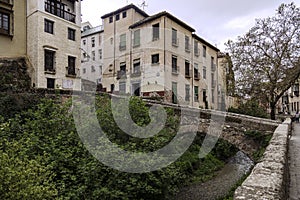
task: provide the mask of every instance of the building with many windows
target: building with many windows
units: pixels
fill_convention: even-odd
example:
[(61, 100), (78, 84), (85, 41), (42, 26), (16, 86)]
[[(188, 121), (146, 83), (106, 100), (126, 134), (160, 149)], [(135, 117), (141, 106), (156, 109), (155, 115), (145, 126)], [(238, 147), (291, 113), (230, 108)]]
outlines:
[(102, 16), (103, 23), (102, 42), (102, 66), (103, 72), (102, 83), (104, 91), (122, 94), (127, 94), (148, 97), (160, 97), (169, 102), (204, 108), (221, 109), (222, 95), (225, 95), (219, 86), (218, 61), (217, 62), (219, 49), (212, 45), (196, 34), (194, 29), (173, 15), (165, 11), (150, 16), (135, 5), (131, 4), (117, 10)]
[(81, 24), (81, 0), (44, 0), (40, 1), (32, 0), (27, 0), (27, 53), (30, 61), (33, 67), (32, 78), (33, 86), (39, 88), (48, 88), (71, 89), (80, 90), (80, 63), (81, 57), (80, 42), (81, 34), (80, 30)]
[(82, 79), (94, 82), (98, 85), (102, 83), (102, 76), (103, 54), (103, 28), (102, 26), (92, 27), (91, 24), (87, 23), (82, 23), (81, 50), (81, 70), (80, 74)]

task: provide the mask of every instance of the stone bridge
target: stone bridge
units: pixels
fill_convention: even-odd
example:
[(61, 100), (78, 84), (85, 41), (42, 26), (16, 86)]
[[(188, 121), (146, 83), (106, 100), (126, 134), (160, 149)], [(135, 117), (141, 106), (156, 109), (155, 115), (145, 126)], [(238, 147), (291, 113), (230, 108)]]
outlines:
[[(164, 103), (163, 106), (166, 107), (170, 107), (174, 109), (176, 114), (181, 117), (181, 132), (183, 133), (196, 132), (208, 134), (221, 138), (229, 142), (234, 145), (240, 150), (252, 158), (254, 152), (260, 149), (261, 147), (255, 139), (255, 138), (250, 135), (251, 132), (255, 132), (259, 134), (266, 135), (272, 135), (273, 133), (280, 123), (276, 121), (267, 119), (258, 118), (250, 116), (232, 113), (211, 110), (192, 108), (181, 106), (176, 106), (172, 104), (168, 104)], [(146, 101), (151, 105), (155, 103), (151, 101)]]

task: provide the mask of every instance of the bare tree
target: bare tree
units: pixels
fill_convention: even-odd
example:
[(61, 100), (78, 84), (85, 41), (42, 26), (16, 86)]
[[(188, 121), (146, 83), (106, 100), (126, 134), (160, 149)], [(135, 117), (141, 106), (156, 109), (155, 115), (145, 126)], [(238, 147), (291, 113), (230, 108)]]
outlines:
[(277, 10), (275, 16), (256, 20), (256, 24), (243, 36), (238, 37), (237, 41), (228, 41), (226, 45), (233, 62), (236, 80), (236, 87), (239, 93), (245, 96), (259, 100), (262, 103), (267, 103), (271, 111), (270, 115), (271, 119), (275, 119), (275, 114), (276, 104), (287, 89), (291, 87), (299, 76), (300, 72), (300, 61), (299, 57), (300, 53), (300, 9), (293, 3), (288, 4), (281, 4)]

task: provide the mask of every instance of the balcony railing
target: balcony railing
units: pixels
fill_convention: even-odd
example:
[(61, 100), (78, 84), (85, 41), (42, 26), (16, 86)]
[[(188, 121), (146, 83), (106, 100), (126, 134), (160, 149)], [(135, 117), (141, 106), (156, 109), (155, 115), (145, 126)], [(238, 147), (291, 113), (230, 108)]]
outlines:
[(141, 71), (136, 71), (131, 73), (131, 77), (137, 77), (141, 76)]
[(76, 15), (73, 14), (58, 7), (54, 4), (54, 5), (49, 2), (45, 2), (45, 11), (50, 13), (54, 15), (69, 21), (75, 23)]
[(117, 79), (126, 79), (126, 71), (125, 71), (119, 70), (121, 71), (117, 71)]
[(55, 68), (47, 66), (45, 68), (45, 73), (48, 74), (55, 74), (56, 72)]
[(66, 69), (66, 75), (67, 77), (71, 77), (76, 78), (74, 77), (79, 77), (79, 69), (78, 68), (70, 67), (67, 66)]

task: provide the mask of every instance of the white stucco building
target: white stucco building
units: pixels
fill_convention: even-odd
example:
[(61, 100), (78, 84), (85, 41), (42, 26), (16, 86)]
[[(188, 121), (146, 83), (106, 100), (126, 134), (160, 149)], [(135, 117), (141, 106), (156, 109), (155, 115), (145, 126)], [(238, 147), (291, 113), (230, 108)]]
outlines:
[[(145, 98), (154, 96), (162, 98), (164, 101), (198, 107), (214, 109), (220, 109), (222, 105), (224, 84), (222, 78), (219, 85), (219, 80), (223, 73), (219, 75), (218, 62), (218, 55), (219, 49), (196, 34), (193, 28), (171, 14), (164, 11), (150, 16), (135, 5), (131, 4), (102, 16), (102, 30), (99, 29), (97, 33), (90, 35), (87, 32), (93, 32), (93, 29), (84, 31), (81, 46), (84, 51), (82, 55), (86, 53), (91, 57), (95, 56), (97, 64), (102, 66), (102, 77), (99, 76), (104, 91), (120, 94), (127, 94), (141, 96)], [(91, 53), (90, 43), (94, 36), (96, 45), (94, 50), (95, 54)], [(100, 56), (100, 48), (102, 61), (97, 60)], [(86, 66), (86, 73), (90, 66)], [(98, 44), (98, 38), (102, 41)], [(85, 66), (84, 62), (81, 66)]]

